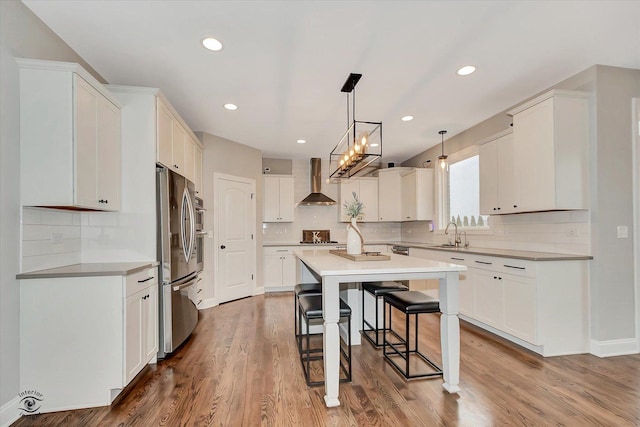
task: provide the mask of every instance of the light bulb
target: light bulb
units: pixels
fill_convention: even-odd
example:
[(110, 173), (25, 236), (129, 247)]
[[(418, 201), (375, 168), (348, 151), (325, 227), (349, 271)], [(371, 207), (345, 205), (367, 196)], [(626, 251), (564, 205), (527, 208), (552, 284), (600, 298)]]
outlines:
[(354, 154), (354, 150), (352, 148), (349, 153), (349, 154), (351, 158)]
[(354, 147), (356, 153), (359, 153), (360, 151), (360, 145), (359, 145), (356, 143)]
[(446, 160), (444, 159), (443, 158), (440, 162), (440, 167), (444, 170), (446, 167)]
[(345, 152), (344, 159), (345, 162), (348, 161), (349, 157), (350, 156), (346, 153)]
[(361, 142), (363, 146), (367, 144), (367, 140), (366, 136), (362, 138)]

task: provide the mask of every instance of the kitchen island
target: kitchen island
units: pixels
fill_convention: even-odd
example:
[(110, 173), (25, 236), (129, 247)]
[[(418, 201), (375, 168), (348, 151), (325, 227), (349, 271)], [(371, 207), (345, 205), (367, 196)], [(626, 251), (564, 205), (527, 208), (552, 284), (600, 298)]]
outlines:
[[(392, 254), (390, 260), (358, 262), (330, 254), (328, 250), (315, 249), (311, 250), (298, 250), (294, 252), (297, 259), (297, 283), (321, 282), (323, 287), (323, 315), (324, 319), (323, 334), (325, 390), (325, 403), (327, 407), (339, 406), (339, 357), (340, 339), (338, 323), (339, 315), (340, 283), (347, 283), (373, 281), (396, 281), (420, 279), (439, 279), (441, 320), (441, 341), (444, 388), (451, 393), (457, 393), (459, 389), (459, 363), (460, 337), (458, 313), (459, 297), (458, 280), (459, 272), (466, 271), (466, 266), (430, 260)], [(357, 301), (346, 301), (355, 309)], [(355, 319), (354, 324), (360, 324), (359, 319)]]

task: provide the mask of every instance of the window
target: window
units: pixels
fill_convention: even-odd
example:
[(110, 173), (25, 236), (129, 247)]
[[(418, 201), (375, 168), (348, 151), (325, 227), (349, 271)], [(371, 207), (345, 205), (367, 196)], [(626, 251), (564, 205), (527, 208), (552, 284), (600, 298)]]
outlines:
[(467, 227), (471, 229), (488, 229), (488, 215), (480, 215), (479, 162), (479, 156), (476, 149), (466, 154), (450, 156), (451, 162), (448, 173), (444, 172), (442, 189), (444, 190), (442, 196), (441, 229), (445, 229), (447, 223), (454, 222), (460, 227)]

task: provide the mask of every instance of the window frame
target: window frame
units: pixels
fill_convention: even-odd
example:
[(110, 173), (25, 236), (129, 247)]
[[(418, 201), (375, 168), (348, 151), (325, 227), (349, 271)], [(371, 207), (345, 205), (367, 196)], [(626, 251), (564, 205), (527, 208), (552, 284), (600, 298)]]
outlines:
[[(443, 234), (451, 216), (449, 209), (449, 203), (450, 199), (449, 192), (449, 167), (452, 163), (456, 163), (474, 156), (479, 156), (479, 145), (473, 145), (448, 156), (448, 168), (445, 170), (436, 165), (436, 185), (437, 227), (435, 227), (436, 234)], [(468, 234), (493, 234), (493, 230), (491, 222), (487, 219), (487, 223), (484, 227), (459, 226), (458, 231), (464, 231)]]

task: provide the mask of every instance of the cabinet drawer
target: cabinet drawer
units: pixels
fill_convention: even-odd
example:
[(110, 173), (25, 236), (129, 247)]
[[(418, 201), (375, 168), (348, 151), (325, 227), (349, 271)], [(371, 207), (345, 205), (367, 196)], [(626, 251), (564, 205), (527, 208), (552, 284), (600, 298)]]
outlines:
[(293, 251), (298, 248), (296, 247), (264, 247), (263, 250), (263, 255), (288, 255), (293, 254)]
[(125, 277), (125, 295), (129, 296), (137, 292), (147, 288), (158, 284), (157, 275), (157, 268), (149, 268), (129, 275)]
[(530, 261), (509, 258), (478, 256), (469, 257), (471, 263), (467, 265), (471, 267), (487, 270), (497, 273), (506, 274), (511, 274), (519, 276), (535, 277), (536, 272), (535, 263)]

